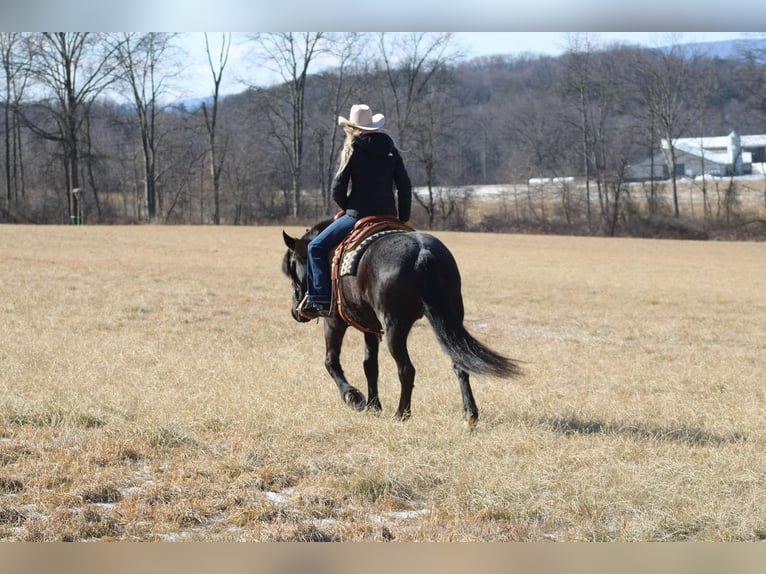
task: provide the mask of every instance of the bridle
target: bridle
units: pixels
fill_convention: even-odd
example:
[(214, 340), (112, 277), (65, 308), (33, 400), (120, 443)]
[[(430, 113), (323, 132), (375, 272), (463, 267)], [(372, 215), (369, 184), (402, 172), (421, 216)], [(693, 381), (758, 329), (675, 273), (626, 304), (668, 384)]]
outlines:
[(296, 255), (294, 251), (290, 251), (289, 258), (289, 275), (292, 281), (293, 293), (293, 302), (292, 309), (294, 318), (301, 322), (307, 321), (296, 310), (299, 304), (305, 296), (307, 291), (306, 280), (306, 275), (305, 270), (302, 277), (299, 274), (297, 269), (300, 264), (305, 268), (306, 263), (301, 261)]

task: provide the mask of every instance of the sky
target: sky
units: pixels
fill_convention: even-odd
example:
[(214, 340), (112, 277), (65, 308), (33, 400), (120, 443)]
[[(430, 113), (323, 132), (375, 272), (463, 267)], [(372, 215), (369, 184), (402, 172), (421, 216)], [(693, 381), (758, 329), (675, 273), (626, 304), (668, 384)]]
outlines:
[[(218, 0), (200, 2), (185, 0), (40, 0), (26, 0), (4, 4), (0, 31), (173, 31), (186, 33), (188, 62), (183, 74), (186, 79), (183, 97), (204, 97), (210, 94), (212, 80), (204, 49), (204, 30), (229, 31), (243, 36), (248, 31), (324, 30), (329, 31), (453, 31), (467, 55), (511, 54), (530, 53), (557, 55), (566, 49), (566, 30), (600, 35), (604, 42), (622, 41), (649, 46), (668, 45), (660, 39), (681, 29), (684, 41), (692, 42), (736, 38), (747, 32), (763, 34), (764, 22), (762, 0), (738, 0), (735, 6), (719, 0), (643, 0), (639, 2), (620, 2), (612, 0), (531, 0), (520, 2), (505, 0), (472, 0), (448, 3), (441, 0), (392, 0), (358, 3), (336, 0)], [(261, 80), (253, 80), (253, 63), (244, 47), (235, 45), (223, 81), (224, 94), (240, 91), (246, 80), (259, 84)], [(717, 32), (713, 30), (738, 30), (734, 32)], [(630, 30), (655, 30), (649, 33)]]
[[(567, 32), (454, 32), (454, 43), (468, 57), (495, 55), (517, 55), (525, 53), (558, 56), (567, 50)], [(229, 60), (223, 74), (222, 93), (227, 94), (243, 91), (249, 83), (262, 86), (275, 82), (275, 76), (254, 63), (251, 44), (246, 43), (247, 34), (234, 32)], [(654, 47), (678, 43), (691, 43), (747, 38), (744, 32), (603, 32), (588, 32), (589, 38), (597, 45), (606, 45), (619, 42)], [(204, 33), (182, 33), (180, 44), (185, 52), (184, 60), (188, 66), (183, 75), (184, 82), (176, 96), (182, 98), (208, 97), (212, 91), (212, 75), (207, 58)], [(217, 55), (221, 45), (222, 33), (208, 33), (212, 54)]]
[[(516, 54), (526, 52), (550, 55), (559, 55), (567, 50), (567, 32), (457, 32), (458, 42), (465, 45), (468, 50), (478, 55), (503, 54)], [(599, 43), (607, 44), (617, 42), (642, 45), (648, 47), (671, 44), (674, 36), (678, 34), (678, 41), (685, 43), (738, 39), (744, 36), (741, 32), (602, 32), (587, 32)]]
[(502, 0), (477, 0), (450, 2), (439, 0), (394, 0), (360, 3), (336, 0), (218, 0), (203, 2), (184, 0), (69, 0), (25, 0), (4, 3), (0, 30), (33, 31), (49, 30), (152, 31), (256, 30), (260, 31), (295, 30), (373, 31), (377, 30), (506, 31), (526, 32), (560, 30), (675, 30), (701, 31), (715, 29), (756, 31), (762, 24), (762, 0), (739, 0), (734, 5), (718, 0), (643, 0), (639, 2), (620, 2), (613, 0), (536, 0), (521, 2)]

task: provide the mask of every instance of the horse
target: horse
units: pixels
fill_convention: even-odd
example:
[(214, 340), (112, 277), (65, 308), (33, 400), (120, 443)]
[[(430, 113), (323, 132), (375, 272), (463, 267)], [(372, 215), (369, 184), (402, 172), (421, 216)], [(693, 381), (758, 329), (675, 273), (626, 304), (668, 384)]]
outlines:
[[(394, 418), (406, 421), (411, 415), (411, 401), (416, 373), (407, 349), (408, 335), (414, 323), (425, 315), (441, 347), (450, 358), (461, 389), (464, 423), (469, 428), (474, 427), (479, 415), (469, 380), (469, 374), (514, 377), (523, 373), (518, 362), (494, 351), (474, 338), (464, 327), (464, 307), (461, 290), (461, 278), (456, 261), (444, 243), (431, 234), (413, 230), (407, 232), (388, 234), (371, 243), (358, 261), (356, 274), (339, 278), (339, 286), (343, 291), (344, 311), (354, 317), (355, 326), (363, 330), (365, 341), (363, 367), (368, 387), (368, 397), (347, 381), (340, 363), (341, 346), (349, 325), (337, 312), (324, 319), (325, 367), (337, 385), (344, 402), (353, 409), (381, 412), (382, 408), (378, 393), (378, 356), (381, 331), (389, 351), (396, 363), (401, 387), (399, 402)], [(297, 322), (308, 322), (296, 309), (307, 291), (307, 246), (332, 220), (324, 220), (313, 226), (301, 238), (292, 237), (283, 230), (283, 240), (288, 249), (283, 258), (281, 271), (293, 281), (292, 316)]]

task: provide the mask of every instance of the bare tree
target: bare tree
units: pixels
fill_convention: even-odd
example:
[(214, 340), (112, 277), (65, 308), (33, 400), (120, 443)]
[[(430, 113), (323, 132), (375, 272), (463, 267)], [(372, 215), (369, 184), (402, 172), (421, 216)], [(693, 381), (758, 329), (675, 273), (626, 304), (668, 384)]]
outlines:
[[(747, 66), (743, 78), (745, 86), (749, 96), (755, 101), (756, 107), (754, 111), (759, 115), (761, 120), (766, 116), (766, 48), (763, 43), (744, 49), (743, 53)], [(757, 162), (766, 165), (766, 158), (762, 153), (758, 157), (753, 159), (754, 163)], [(763, 192), (764, 208), (766, 208), (766, 173), (764, 173), (764, 188)], [(756, 35), (762, 39), (766, 40), (766, 34), (762, 33)]]
[(458, 198), (467, 201), (467, 197), (459, 198), (455, 196), (448, 198), (441, 185), (447, 181), (450, 174), (449, 166), (455, 164), (458, 153), (454, 151), (454, 140), (452, 126), (454, 122), (453, 113), (456, 107), (448, 94), (435, 91), (425, 98), (419, 107), (419, 113), (412, 119), (411, 134), (411, 156), (422, 171), (424, 178), (425, 191), (413, 194), (416, 200), (425, 210), (428, 216), (428, 227), (433, 227), (436, 214), (438, 209), (443, 223), (458, 209)]
[[(434, 133), (439, 125), (448, 125), (450, 117), (439, 97), (434, 95), (438, 75), (446, 72), (450, 63), (456, 59), (458, 54), (452, 49), (452, 33), (414, 33), (396, 34), (380, 33), (378, 37), (379, 51), (386, 81), (383, 101), (386, 114), (393, 117), (397, 139), (405, 157), (410, 149), (414, 150), (414, 158), (426, 177), (427, 191), (425, 197), (413, 190), (416, 201), (424, 207), (429, 216), (429, 225), (433, 224), (436, 207), (435, 203), (434, 186), (438, 176), (439, 156), (444, 150), (439, 148), (439, 140), (447, 135)], [(387, 110), (389, 100), (392, 110)]]
[[(513, 141), (515, 145), (513, 157), (513, 177), (527, 181), (527, 207), (530, 216), (544, 223), (547, 217), (544, 199), (544, 184), (539, 191), (539, 204), (535, 204), (530, 183), (531, 178), (539, 177), (555, 179), (564, 175), (566, 156), (565, 149), (567, 145), (566, 139), (561, 136), (561, 127), (564, 123), (558, 98), (551, 90), (542, 97), (535, 97), (535, 94), (528, 94), (514, 99), (515, 106), (510, 111), (506, 120), (504, 134), (506, 138)], [(567, 222), (571, 221), (570, 216), (571, 206), (568, 194), (568, 188), (564, 187), (563, 207)]]
[[(333, 120), (349, 107), (346, 77), (349, 68), (356, 64), (359, 57), (364, 51), (367, 36), (363, 33), (350, 32), (328, 37), (327, 52), (336, 59), (337, 66), (332, 74), (334, 87), (328, 98), (327, 104), (331, 111)], [(325, 214), (329, 214), (332, 208), (331, 187), (336, 169), (339, 150), (338, 139), (339, 126), (336, 121), (330, 121), (331, 127), (328, 134), (325, 128), (318, 128), (316, 134), (318, 163), (320, 175), (320, 187), (322, 191), (322, 207)]]
[(55, 32), (36, 35), (32, 38), (34, 43), (32, 72), (35, 79), (46, 95), (40, 103), (47, 116), (53, 121), (55, 128), (25, 117), (25, 123), (39, 136), (60, 143), (63, 155), (69, 219), (71, 223), (79, 223), (81, 213), (79, 192), (81, 187), (80, 160), (80, 139), (84, 121), (94, 101), (114, 80), (114, 47), (106, 42), (103, 34), (84, 32)]
[(18, 111), (29, 77), (29, 61), (27, 48), (24, 34), (13, 32), (0, 32), (0, 62), (4, 76), (4, 107), (5, 179), (5, 208), (10, 214), (13, 205), (17, 203), (19, 193), (24, 194), (24, 175)]
[(274, 99), (269, 100), (269, 109), (276, 136), (284, 152), (291, 181), (293, 217), (302, 216), (301, 197), (302, 175), (304, 155), (305, 107), (306, 86), (310, 67), (325, 48), (325, 33), (319, 32), (275, 32), (255, 35), (253, 38), (261, 55), (284, 82), (283, 99), (275, 97), (281, 90), (276, 90)]
[(204, 101), (202, 107), (208, 138), (210, 158), (210, 173), (212, 181), (214, 197), (214, 207), (213, 220), (216, 225), (220, 224), (221, 217), (220, 212), (220, 189), (221, 175), (227, 142), (225, 141), (222, 148), (218, 144), (217, 122), (218, 118), (220, 95), (220, 87), (224, 70), (228, 61), (231, 44), (231, 33), (223, 35), (216, 62), (212, 55), (207, 32), (205, 34), (205, 43), (208, 60), (213, 79), (212, 106), (210, 110)]
[(637, 65), (637, 89), (651, 124), (656, 126), (666, 143), (663, 149), (670, 174), (672, 185), (674, 218), (678, 218), (680, 214), (678, 197), (676, 151), (675, 141), (683, 132), (689, 123), (691, 118), (690, 111), (695, 104), (691, 101), (692, 92), (687, 89), (691, 81), (692, 67), (682, 48), (677, 42), (668, 49), (652, 50), (642, 50)]
[(586, 196), (585, 201), (587, 222), (590, 229), (592, 225), (591, 204), (591, 188), (593, 145), (593, 136), (591, 132), (592, 87), (591, 82), (591, 64), (593, 44), (587, 32), (569, 35), (569, 47), (564, 56), (564, 63), (565, 69), (563, 81), (561, 86), (565, 97), (572, 96), (578, 113), (578, 121), (577, 126), (580, 132), (580, 138), (582, 165), (585, 181)]
[[(446, 68), (457, 56), (452, 44), (453, 33), (418, 33), (392, 34), (383, 32), (379, 34), (378, 43), (387, 85), (387, 95), (391, 96), (398, 140), (406, 141), (408, 136), (407, 131), (418, 105), (428, 93), (435, 75)], [(384, 97), (383, 101), (387, 106), (388, 98)]]
[(143, 204), (148, 220), (154, 220), (162, 208), (161, 189), (159, 185), (158, 158), (160, 143), (160, 135), (158, 131), (158, 116), (161, 109), (160, 99), (166, 86), (166, 81), (171, 75), (169, 71), (161, 69), (163, 58), (170, 47), (175, 35), (166, 33), (137, 33), (132, 32), (120, 34), (114, 37), (121, 80), (131, 92), (140, 134), (143, 165)]

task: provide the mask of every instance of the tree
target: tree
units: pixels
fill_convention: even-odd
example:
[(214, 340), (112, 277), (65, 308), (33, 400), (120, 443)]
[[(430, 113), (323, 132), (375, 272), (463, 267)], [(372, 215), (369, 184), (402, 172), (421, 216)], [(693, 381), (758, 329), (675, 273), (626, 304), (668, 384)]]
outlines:
[(170, 73), (162, 70), (162, 61), (176, 34), (160, 33), (135, 33), (131, 32), (114, 36), (114, 43), (118, 60), (119, 76), (131, 93), (140, 134), (143, 165), (143, 203), (147, 218), (151, 221), (155, 219), (162, 207), (161, 189), (159, 186), (158, 159), (160, 144), (160, 135), (158, 131), (158, 115), (161, 108), (160, 100)]
[(4, 120), (5, 168), (5, 192), (3, 196), (5, 200), (5, 208), (10, 215), (13, 206), (17, 203), (19, 192), (24, 193), (24, 172), (23, 167), (19, 117), (18, 112), (29, 77), (29, 63), (27, 47), (25, 43), (26, 37), (22, 34), (14, 32), (0, 32), (0, 63), (2, 67), (4, 84)]
[(227, 64), (231, 43), (231, 33), (223, 35), (216, 62), (214, 62), (207, 33), (205, 34), (206, 51), (213, 81), (212, 107), (209, 111), (206, 101), (202, 103), (202, 107), (208, 139), (210, 158), (210, 173), (212, 181), (214, 196), (214, 209), (213, 220), (216, 225), (220, 224), (220, 188), (221, 174), (227, 141), (222, 148), (218, 146), (217, 135), (217, 125), (220, 96), (220, 87), (224, 70)]
[[(364, 51), (366, 36), (361, 33), (352, 32), (329, 37), (327, 52), (336, 59), (337, 65), (333, 73), (325, 75), (334, 79), (331, 83), (333, 89), (327, 91), (328, 95), (327, 107), (332, 111), (330, 116), (333, 120), (349, 107), (346, 77), (349, 68), (353, 66)], [(337, 167), (339, 150), (338, 139), (339, 127), (336, 121), (331, 121), (331, 127), (328, 134), (325, 127), (317, 128), (315, 135), (317, 146), (318, 169), (320, 174), (320, 188), (322, 192), (322, 209), (325, 214), (329, 214), (332, 209), (331, 187)]]
[[(565, 123), (561, 110), (560, 99), (552, 89), (541, 95), (533, 93), (518, 95), (514, 97), (508, 116), (504, 124), (506, 138), (514, 142), (511, 175), (513, 179), (527, 181), (527, 204), (530, 215), (541, 221), (547, 220), (544, 199), (544, 189), (540, 188), (540, 198), (539, 205), (535, 205), (531, 191), (530, 182), (533, 178), (557, 178), (563, 176), (565, 171), (567, 140), (562, 134), (562, 127)], [(562, 207), (569, 223), (571, 207), (568, 195), (565, 195)], [(568, 188), (564, 187), (564, 192), (568, 193)]]
[(585, 177), (586, 198), (585, 202), (588, 227), (592, 230), (591, 184), (595, 181), (601, 228), (614, 235), (620, 206), (621, 194), (629, 154), (633, 151), (633, 131), (627, 122), (624, 110), (629, 100), (624, 88), (626, 84), (626, 65), (632, 52), (628, 47), (597, 48), (588, 34), (570, 36), (570, 48), (563, 58), (563, 75), (560, 86), (564, 99), (570, 103), (574, 117), (572, 123), (579, 133), (581, 169)]
[(445, 185), (450, 175), (450, 166), (456, 164), (456, 157), (460, 154), (455, 150), (452, 126), (454, 122), (453, 113), (455, 109), (454, 103), (448, 94), (440, 91), (434, 91), (419, 105), (419, 113), (412, 120), (410, 143), (411, 156), (422, 171), (424, 192), (413, 194), (414, 198), (425, 210), (428, 216), (428, 226), (433, 227), (438, 207), (443, 223), (453, 214), (458, 206), (457, 200), (466, 198), (448, 197), (441, 187), (442, 181)]
[[(387, 115), (392, 115), (400, 148), (406, 150), (411, 147), (416, 150), (414, 157), (426, 180), (427, 192), (425, 198), (413, 190), (416, 201), (424, 207), (429, 216), (429, 225), (433, 224), (436, 207), (435, 203), (434, 186), (438, 176), (438, 155), (444, 151), (438, 148), (439, 139), (446, 136), (433, 131), (440, 125), (449, 125), (451, 117), (447, 107), (443, 106), (439, 96), (435, 95), (437, 78), (457, 56), (451, 49), (452, 33), (411, 33), (392, 35), (380, 33), (378, 39), (379, 50), (381, 55), (386, 89), (384, 93), (390, 97), (393, 115), (384, 107)], [(382, 97), (383, 102), (389, 102), (389, 97)]]
[(592, 122), (591, 115), (592, 106), (591, 63), (593, 44), (587, 33), (574, 34), (569, 37), (569, 48), (563, 58), (565, 68), (563, 81), (561, 86), (565, 97), (569, 96), (573, 98), (578, 115), (578, 121), (577, 126), (580, 133), (580, 151), (585, 181), (586, 197), (585, 201), (588, 226), (592, 227), (591, 202), (591, 182), (593, 150)]
[(636, 69), (637, 89), (642, 101), (648, 121), (651, 125), (656, 126), (665, 143), (663, 148), (672, 183), (673, 211), (675, 219), (680, 216), (678, 196), (676, 152), (675, 140), (683, 133), (690, 121), (690, 112), (694, 107), (694, 93), (688, 89), (691, 79), (692, 67), (682, 48), (677, 42), (668, 49), (640, 51)]
[(32, 75), (45, 94), (39, 105), (53, 122), (53, 126), (29, 120), (25, 115), (25, 122), (38, 136), (60, 143), (64, 162), (67, 203), (70, 223), (80, 223), (81, 208), (80, 142), (83, 124), (93, 102), (114, 80), (114, 46), (105, 42), (103, 34), (84, 32), (58, 32), (33, 35)]
[[(745, 73), (743, 75), (746, 93), (753, 102), (753, 112), (757, 113), (762, 121), (766, 116), (766, 43), (762, 43), (756, 46), (744, 49), (743, 53), (746, 63)], [(754, 162), (760, 160), (760, 164), (766, 162), (766, 158), (762, 154), (759, 158), (754, 158)], [(764, 207), (766, 209), (766, 184), (763, 191)], [(759, 34), (762, 40), (766, 40), (766, 34)]]
[(258, 34), (253, 37), (261, 54), (284, 82), (283, 89), (275, 91), (274, 98), (269, 100), (269, 110), (275, 130), (275, 134), (284, 152), (292, 189), (292, 215), (299, 218), (302, 214), (301, 200), (302, 176), (304, 156), (305, 99), (309, 68), (317, 57), (324, 51), (325, 33), (320, 32), (312, 33), (275, 32)]
[[(409, 127), (418, 105), (428, 93), (434, 76), (458, 56), (451, 50), (453, 33), (409, 33), (392, 35), (383, 31), (378, 38), (379, 51), (386, 80), (387, 93), (391, 98), (394, 115), (394, 119), (398, 138), (403, 141), (407, 140)], [(383, 101), (387, 106), (388, 98), (384, 97)]]
[[(59, 223), (70, 211), (77, 219), (79, 196), (84, 214), (99, 222), (156, 219), (174, 223), (203, 222), (251, 223), (298, 216), (301, 221), (332, 210), (329, 191), (343, 134), (334, 117), (347, 114), (350, 104), (364, 102), (387, 115), (387, 126), (403, 155), (420, 198), (415, 199), (424, 224), (453, 224), (462, 204), (453, 190), (481, 184), (514, 184), (537, 177), (566, 177), (541, 190), (536, 185), (508, 196), (519, 217), (538, 218), (542, 228), (563, 223), (572, 232), (585, 220), (585, 187), (564, 183), (585, 176), (592, 196), (593, 228), (616, 233), (633, 213), (623, 165), (629, 161), (631, 177), (650, 164), (646, 146), (651, 136), (654, 149), (666, 132), (648, 105), (652, 72), (660, 72), (670, 49), (661, 52), (632, 47), (593, 47), (582, 42), (563, 57), (503, 56), (460, 62), (444, 34), (324, 34), (314, 47), (303, 39), (316, 40), (316, 35), (259, 35), (262, 63), (281, 73), (285, 82), (224, 95), (236, 48), (218, 58), (218, 36), (209, 36), (209, 56), (202, 72), (218, 84), (218, 99), (171, 101), (173, 69), (193, 70), (174, 64), (171, 38), (161, 34), (28, 34), (0, 36), (0, 102), (0, 127), (0, 203), (0, 210), (15, 202), (12, 217)], [(763, 57), (694, 58), (686, 47), (677, 56), (683, 60), (685, 80), (677, 82), (678, 119), (672, 130), (677, 138), (737, 132), (766, 133)], [(708, 181), (706, 208), (711, 221), (715, 212), (715, 190)], [(749, 206), (750, 186), (739, 190), (743, 208)], [(211, 161), (210, 130), (215, 124), (215, 161)], [(708, 77), (716, 81), (714, 89), (701, 82)], [(760, 162), (760, 151), (753, 151), (753, 166)], [(679, 184), (681, 214), (686, 199)], [(667, 203), (671, 206), (671, 183), (667, 182)], [(725, 225), (722, 194), (720, 225)], [(322, 189), (315, 197), (304, 190)]]

